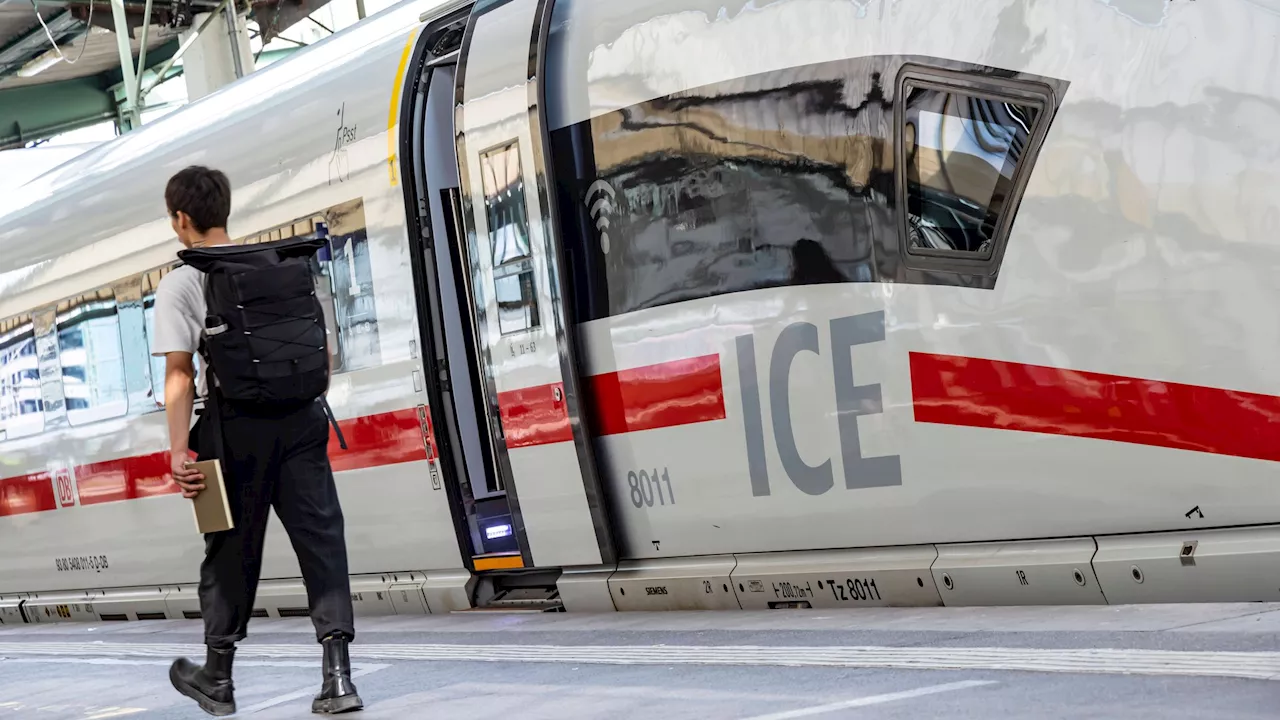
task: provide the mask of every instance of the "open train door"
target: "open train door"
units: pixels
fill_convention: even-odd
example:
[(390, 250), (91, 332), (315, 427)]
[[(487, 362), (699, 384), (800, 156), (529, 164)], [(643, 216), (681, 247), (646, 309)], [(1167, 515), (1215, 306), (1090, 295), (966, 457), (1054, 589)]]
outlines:
[(483, 0), (474, 7), (461, 50), (458, 71), (455, 124), (462, 199), (462, 224), (469, 256), (467, 260), (487, 400), (502, 480), (513, 493), (532, 565), (542, 567), (601, 565), (615, 560), (579, 376), (574, 328), (568, 313), (566, 271), (554, 201), (541, 89), (550, 0)]
[(419, 38), (410, 73), (418, 81), (406, 88), (403, 151), (414, 159), (403, 166), (411, 213), (418, 217), (415, 262), (432, 409), (446, 474), (458, 480), (451, 488), (461, 535), (471, 546), (471, 566), (478, 571), (596, 567), (616, 562), (580, 386), (575, 339), (566, 299), (565, 266), (550, 189), (547, 131), (542, 123), (541, 78), (547, 0), (485, 0), (429, 22)]

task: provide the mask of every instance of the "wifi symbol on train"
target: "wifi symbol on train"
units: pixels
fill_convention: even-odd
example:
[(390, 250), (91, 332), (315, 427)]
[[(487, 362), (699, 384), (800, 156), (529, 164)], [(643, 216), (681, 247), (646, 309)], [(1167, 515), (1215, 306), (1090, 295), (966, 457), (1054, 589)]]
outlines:
[[(600, 234), (600, 244), (602, 252), (607, 255), (610, 250), (610, 240), (608, 232), (610, 225), (610, 216), (616, 208), (613, 202), (616, 196), (615, 190), (604, 179), (598, 179), (589, 187), (584, 204), (589, 208), (589, 213), (595, 222), (596, 227)], [(593, 202), (593, 198), (599, 198)]]

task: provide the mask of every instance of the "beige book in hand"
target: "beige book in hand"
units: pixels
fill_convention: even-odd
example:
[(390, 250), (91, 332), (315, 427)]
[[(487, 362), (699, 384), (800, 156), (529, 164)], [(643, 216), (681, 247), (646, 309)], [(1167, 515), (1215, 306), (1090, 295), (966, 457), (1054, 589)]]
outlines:
[(199, 492), (192, 502), (197, 529), (202, 534), (234, 529), (234, 521), (219, 460), (210, 460), (190, 463), (189, 467), (199, 470), (204, 476), (205, 489)]

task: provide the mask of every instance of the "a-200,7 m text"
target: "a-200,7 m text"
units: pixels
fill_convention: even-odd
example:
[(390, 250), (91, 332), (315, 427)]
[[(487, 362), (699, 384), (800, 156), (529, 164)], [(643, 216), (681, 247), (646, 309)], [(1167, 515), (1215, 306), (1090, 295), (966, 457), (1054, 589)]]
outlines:
[[(656, 467), (651, 474), (648, 470), (628, 471), (628, 482), (630, 489), (630, 497), (632, 504), (636, 508), (672, 505), (676, 502), (668, 470), (665, 466), (660, 473)], [(663, 486), (665, 482), (665, 493)]]

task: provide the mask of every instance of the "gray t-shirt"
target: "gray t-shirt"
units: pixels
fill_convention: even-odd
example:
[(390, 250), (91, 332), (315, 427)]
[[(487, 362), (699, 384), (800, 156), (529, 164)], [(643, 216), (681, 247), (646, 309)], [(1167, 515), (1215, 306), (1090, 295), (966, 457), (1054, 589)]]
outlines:
[[(171, 352), (186, 352), (196, 356), (198, 368), (198, 349), (206, 318), (205, 287), (205, 274), (189, 266), (183, 265), (168, 273), (161, 281), (156, 290), (154, 325), (154, 336), (151, 340), (152, 356), (162, 357)], [(197, 387), (198, 398), (207, 396), (206, 373), (198, 370)]]

